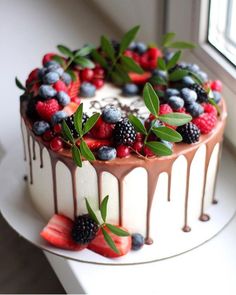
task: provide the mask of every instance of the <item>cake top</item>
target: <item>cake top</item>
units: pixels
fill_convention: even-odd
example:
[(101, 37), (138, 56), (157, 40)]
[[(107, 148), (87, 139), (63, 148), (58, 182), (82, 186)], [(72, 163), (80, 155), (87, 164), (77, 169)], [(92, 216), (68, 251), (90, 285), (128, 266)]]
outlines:
[(207, 134), (214, 131), (220, 112), (222, 83), (218, 80), (210, 81), (205, 73), (197, 65), (180, 62), (181, 49), (191, 49), (195, 46), (189, 42), (175, 41), (175, 33), (164, 34), (161, 46), (133, 41), (139, 29), (138, 25), (128, 31), (119, 42), (110, 39), (104, 36), (101, 37), (101, 44), (97, 48), (91, 45), (86, 45), (77, 50), (73, 51), (63, 45), (56, 46), (61, 54), (49, 53), (44, 56), (42, 61), (43, 67), (34, 69), (29, 75), (24, 87), (16, 77), (16, 85), (25, 92), (21, 97), (21, 110), (33, 133), (56, 153), (66, 150), (71, 151), (75, 164), (82, 166), (82, 159), (108, 161), (118, 158), (128, 157), (132, 154), (140, 158), (147, 157), (168, 156), (172, 154), (174, 145), (180, 142), (187, 144), (194, 144), (198, 142), (202, 134)]

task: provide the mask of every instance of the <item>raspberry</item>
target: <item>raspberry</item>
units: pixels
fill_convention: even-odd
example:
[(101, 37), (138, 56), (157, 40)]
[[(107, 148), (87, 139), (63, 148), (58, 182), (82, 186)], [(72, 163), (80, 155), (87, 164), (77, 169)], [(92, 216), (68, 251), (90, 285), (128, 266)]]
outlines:
[(167, 113), (172, 113), (173, 111), (171, 107), (167, 104), (162, 104), (161, 106), (160, 104), (159, 115), (160, 115), (169, 114)]
[(71, 82), (70, 86), (68, 88), (68, 94), (71, 98), (79, 96), (78, 95), (80, 85), (80, 81), (79, 76), (77, 72), (74, 72), (74, 73), (76, 76), (76, 80)]
[(176, 112), (181, 113), (187, 114), (185, 107), (181, 107), (183, 108), (179, 108), (177, 111), (176, 109)]
[(44, 102), (40, 101), (37, 102), (36, 106), (36, 110), (41, 118), (47, 121), (50, 121), (52, 116), (58, 111), (59, 111), (60, 107), (56, 99), (51, 99)]
[(94, 126), (91, 130), (91, 133), (94, 138), (101, 139), (108, 139), (112, 137), (114, 126), (114, 124), (107, 123), (103, 121), (102, 117), (100, 117)]
[(198, 141), (199, 141), (200, 133), (200, 131), (198, 127), (194, 124), (190, 122), (182, 126), (179, 126), (177, 129), (177, 131), (182, 135), (183, 141), (184, 142), (190, 144), (194, 143)]
[(210, 113), (215, 115), (216, 116), (217, 116), (217, 112), (216, 108), (212, 105), (207, 103), (202, 103), (202, 107), (204, 108), (204, 112), (206, 113)]
[(129, 121), (127, 118), (125, 118), (119, 122), (115, 125), (114, 134), (113, 132), (114, 138), (114, 140), (117, 145), (122, 145), (120, 144), (127, 145), (131, 145), (134, 143), (136, 136), (136, 132), (134, 127)]
[(200, 130), (202, 134), (207, 134), (212, 131), (212, 130), (215, 126), (217, 122), (217, 118), (215, 114), (211, 113), (204, 113), (198, 117), (193, 119), (192, 121)]
[(221, 92), (222, 90), (222, 82), (219, 80), (214, 80), (213, 82), (212, 80), (211, 86), (211, 90)]

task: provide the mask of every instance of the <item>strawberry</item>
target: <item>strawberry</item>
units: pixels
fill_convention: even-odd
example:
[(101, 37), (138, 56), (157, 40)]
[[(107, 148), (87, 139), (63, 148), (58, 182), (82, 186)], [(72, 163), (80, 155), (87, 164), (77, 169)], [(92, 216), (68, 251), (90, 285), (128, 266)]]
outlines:
[(154, 70), (156, 68), (157, 64), (158, 57), (161, 57), (162, 55), (161, 51), (157, 48), (153, 47), (154, 48), (149, 48), (140, 58), (140, 64), (144, 69), (149, 70)]
[(73, 102), (77, 104), (78, 105), (80, 105), (81, 101), (79, 97), (72, 97), (71, 100), (71, 102)]
[(47, 63), (47, 62), (51, 61), (56, 54), (54, 53), (48, 53), (44, 55), (42, 62), (42, 63), (44, 67)]
[[(119, 252), (119, 254), (112, 250), (105, 240), (103, 235), (101, 229), (99, 231), (96, 237), (88, 246), (89, 249), (103, 256), (111, 258), (119, 257), (125, 255), (130, 251), (131, 247), (131, 236), (120, 237), (110, 232), (109, 228), (104, 227), (104, 228), (108, 233), (114, 242)], [(122, 227), (117, 226), (120, 228), (124, 230), (126, 230)]]
[(138, 84), (143, 84), (147, 82), (151, 76), (151, 73), (149, 72), (144, 72), (143, 74), (139, 74), (132, 72), (131, 72), (127, 75), (129, 75), (129, 77), (133, 83)]
[(55, 114), (58, 110), (59, 112), (60, 107), (56, 99), (50, 99), (44, 102), (40, 101), (37, 102), (36, 106), (36, 110), (41, 118), (47, 121), (50, 121), (53, 114)]
[(94, 138), (103, 139), (108, 139), (112, 137), (113, 131), (115, 125), (114, 124), (110, 124), (103, 121), (102, 117), (100, 117), (94, 126), (91, 130), (91, 134)]
[[(112, 142), (110, 140), (106, 139), (96, 139), (86, 136), (83, 138), (84, 140), (87, 144), (89, 148), (93, 151), (98, 150), (100, 147), (105, 146), (112, 146)], [(77, 143), (78, 147), (80, 144), (79, 140)]]
[(67, 94), (68, 89), (66, 85), (62, 80), (58, 80), (57, 82), (53, 84), (53, 87), (57, 92), (62, 91), (66, 92)]
[(52, 245), (58, 248), (77, 251), (81, 250), (87, 247), (87, 245), (81, 245), (73, 241), (72, 236), (71, 238), (71, 233), (73, 225), (73, 221), (65, 216), (59, 214), (55, 214), (49, 221), (48, 223), (43, 229), (40, 234), (43, 239), (44, 239)]
[(80, 86), (80, 81), (78, 72), (73, 71), (75, 72), (74, 73), (76, 77), (75, 81), (72, 81), (68, 88), (68, 93), (71, 98), (79, 96), (78, 95), (78, 94)]
[(203, 134), (207, 134), (212, 131), (212, 130), (215, 126), (217, 122), (217, 118), (215, 114), (213, 113), (203, 113), (198, 117), (193, 119), (192, 122), (193, 123), (200, 129), (202, 135)]
[(70, 116), (75, 113), (79, 105), (75, 102), (72, 101), (64, 107), (63, 110), (65, 112), (69, 115), (67, 116)]

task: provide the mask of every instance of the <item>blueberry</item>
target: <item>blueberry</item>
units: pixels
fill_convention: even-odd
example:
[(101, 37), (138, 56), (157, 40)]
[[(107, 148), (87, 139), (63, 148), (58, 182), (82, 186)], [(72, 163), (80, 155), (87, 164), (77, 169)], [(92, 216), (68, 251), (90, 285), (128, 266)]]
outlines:
[(164, 58), (166, 62), (170, 61), (171, 57), (172, 58), (174, 54), (174, 52), (166, 52), (164, 56)]
[(201, 115), (204, 111), (203, 107), (198, 103), (196, 102), (194, 102), (186, 106), (187, 111), (189, 112), (192, 117), (197, 117)]
[(198, 73), (200, 70), (199, 66), (196, 64), (188, 64), (187, 66), (187, 70), (188, 68), (191, 72)]
[(53, 125), (54, 125), (60, 122), (64, 119), (68, 117), (68, 114), (65, 112), (63, 111), (59, 111), (57, 112), (52, 116), (51, 121)]
[(170, 149), (172, 150), (173, 148), (173, 143), (165, 140), (160, 140), (160, 142)]
[(177, 89), (172, 88), (168, 88), (165, 93), (166, 98), (168, 98), (172, 96), (179, 96), (180, 94), (179, 90)]
[(68, 104), (69, 104), (70, 100), (70, 99), (69, 95), (65, 92), (63, 91), (59, 91), (57, 94), (57, 98), (60, 105), (65, 106)]
[(64, 72), (61, 77), (62, 81), (64, 81), (67, 86), (70, 84), (72, 80), (70, 74), (69, 74), (65, 72)]
[(56, 72), (48, 72), (44, 77), (44, 82), (47, 84), (53, 84), (59, 80), (59, 78), (60, 78), (58, 73)]
[(180, 62), (179, 65), (180, 66), (183, 68), (186, 68), (187, 67), (187, 63), (185, 62)]
[(54, 97), (55, 96), (57, 92), (56, 91), (52, 86), (48, 85), (41, 85), (39, 89), (39, 95), (43, 98), (45, 99)]
[(47, 68), (51, 66), (54, 66), (59, 68), (60, 67), (59, 63), (54, 60), (49, 60), (51, 61), (48, 61), (45, 65), (46, 69)]
[(183, 107), (184, 105), (184, 101), (181, 97), (177, 96), (172, 96), (168, 98), (168, 103), (171, 107), (173, 110), (177, 110)]
[(39, 79), (43, 79), (44, 75), (46, 74), (47, 70), (44, 66), (43, 68), (39, 69), (38, 75)]
[(136, 45), (135, 50), (137, 53), (142, 54), (146, 52), (148, 48), (146, 44), (142, 42), (137, 42)]
[(48, 73), (51, 72), (55, 72), (59, 74), (60, 77), (64, 72), (64, 69), (62, 67), (61, 68), (59, 64), (53, 64), (47, 67), (47, 71)]
[(104, 108), (102, 112), (102, 117), (105, 122), (109, 123), (114, 124), (120, 121), (121, 119), (121, 111), (117, 108), (113, 106), (108, 106)]
[(83, 97), (88, 97), (86, 98), (93, 97), (95, 95), (96, 87), (92, 84), (87, 82), (83, 82), (81, 85), (80, 90), (80, 95)]
[(112, 160), (116, 158), (116, 155), (117, 153), (115, 148), (106, 146), (104, 146), (100, 148), (99, 149), (97, 153), (98, 158), (101, 160), (107, 161)]
[(122, 89), (122, 94), (125, 96), (131, 97), (137, 95), (139, 91), (139, 89), (137, 85), (132, 83), (128, 83), (124, 85)]
[(197, 73), (197, 74), (201, 79), (203, 82), (204, 83), (208, 81), (208, 77), (207, 73), (203, 72), (204, 71), (200, 71), (198, 72)]
[(186, 76), (182, 78), (182, 82), (184, 85), (185, 86), (189, 86), (195, 84), (195, 81), (191, 78), (193, 77), (187, 76)]
[(213, 95), (213, 97), (214, 101), (218, 104), (221, 100), (222, 97), (220, 92), (216, 91), (212, 91)]
[(132, 237), (132, 250), (138, 250), (142, 248), (144, 244), (144, 238), (141, 234), (137, 233), (133, 233), (131, 239)]
[(46, 130), (50, 129), (50, 127), (49, 123), (48, 123), (44, 121), (38, 121), (34, 122), (32, 129), (35, 134), (38, 135), (42, 135)]
[(183, 88), (181, 91), (181, 95), (186, 105), (187, 104), (191, 104), (197, 100), (197, 93), (195, 91), (188, 88)]
[(152, 72), (152, 75), (155, 77), (159, 77), (165, 80), (167, 80), (167, 72), (162, 70), (156, 69)]
[(136, 47), (136, 45), (137, 43), (133, 41), (134, 42), (131, 42), (128, 48), (130, 50), (134, 51)]

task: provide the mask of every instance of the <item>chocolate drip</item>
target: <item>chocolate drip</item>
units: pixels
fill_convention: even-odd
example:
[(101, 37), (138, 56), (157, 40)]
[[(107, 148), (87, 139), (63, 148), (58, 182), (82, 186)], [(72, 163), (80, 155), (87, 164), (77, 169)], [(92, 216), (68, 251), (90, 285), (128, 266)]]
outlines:
[(29, 161), (30, 177), (30, 184), (33, 184), (33, 178), (32, 163), (32, 156), (31, 149), (30, 140), (30, 136), (28, 132), (27, 134), (27, 143), (28, 147)]
[(24, 161), (28, 160), (27, 159), (26, 152), (26, 145), (24, 136), (23, 127), (22, 118), (21, 120), (21, 125), (20, 123), (21, 129), (22, 138), (23, 142), (23, 147), (24, 157)]
[(35, 144), (35, 140), (32, 136), (32, 141), (33, 155), (33, 160), (36, 160), (36, 155)]
[(43, 148), (40, 144), (40, 168), (43, 168)]
[(54, 156), (53, 158), (51, 151), (49, 154), (50, 154), (51, 165), (52, 169), (52, 176), (53, 188), (54, 204), (54, 211), (56, 215), (58, 212), (58, 205), (57, 194), (57, 190), (56, 173), (56, 168), (57, 160)]

